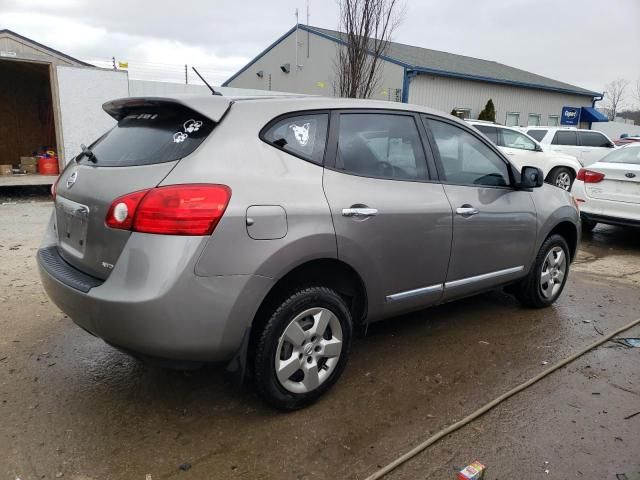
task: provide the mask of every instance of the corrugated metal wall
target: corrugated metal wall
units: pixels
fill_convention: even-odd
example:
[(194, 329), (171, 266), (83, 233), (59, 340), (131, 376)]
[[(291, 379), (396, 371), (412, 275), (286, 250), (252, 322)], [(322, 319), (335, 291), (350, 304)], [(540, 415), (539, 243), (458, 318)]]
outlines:
[(540, 125), (549, 125), (549, 116), (559, 116), (563, 106), (591, 106), (591, 97), (587, 97), (504, 85), (427, 75), (419, 75), (411, 80), (409, 91), (409, 103), (427, 106), (449, 113), (454, 108), (467, 108), (471, 110), (470, 117), (475, 119), (491, 97), (496, 108), (496, 121), (500, 123), (506, 123), (507, 112), (519, 112), (519, 125), (527, 126), (529, 114), (540, 114)]
[[(302, 66), (296, 69), (296, 41), (295, 32), (291, 34), (237, 77), (230, 82), (228, 86), (232, 87), (263, 90), (273, 90), (287, 92), (328, 96), (334, 96), (336, 50), (339, 44), (311, 33), (309, 35), (309, 57), (307, 57), (307, 32), (299, 29), (298, 36), (298, 65)], [(403, 77), (403, 68), (399, 66), (388, 62), (384, 62), (378, 85), (372, 98), (386, 100), (400, 100)], [(290, 63), (290, 73), (283, 73), (279, 66)], [(262, 77), (258, 77), (257, 72), (262, 72)]]

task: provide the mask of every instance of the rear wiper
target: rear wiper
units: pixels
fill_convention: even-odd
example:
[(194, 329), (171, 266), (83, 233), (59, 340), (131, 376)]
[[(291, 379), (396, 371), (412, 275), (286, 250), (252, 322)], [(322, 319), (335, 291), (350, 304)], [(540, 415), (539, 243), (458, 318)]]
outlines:
[(97, 163), (98, 160), (96, 156), (90, 148), (83, 144), (80, 145), (82, 151), (76, 158), (76, 162), (80, 161), (83, 157), (87, 157), (91, 162), (96, 163)]

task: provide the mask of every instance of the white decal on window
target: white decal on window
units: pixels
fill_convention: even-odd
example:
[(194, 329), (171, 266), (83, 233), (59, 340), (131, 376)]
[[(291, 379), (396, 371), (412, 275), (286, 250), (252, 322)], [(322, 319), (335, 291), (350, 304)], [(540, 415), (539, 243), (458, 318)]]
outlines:
[(187, 139), (189, 134), (181, 132), (177, 132), (173, 135), (173, 139), (174, 143), (181, 143)]
[(310, 123), (308, 122), (300, 126), (295, 124), (290, 124), (288, 128), (291, 128), (298, 143), (302, 146), (306, 146), (309, 141), (309, 133)]
[(184, 127), (185, 133), (191, 133), (195, 132), (199, 130), (203, 123), (202, 121), (197, 121), (193, 119), (191, 119), (184, 123)]

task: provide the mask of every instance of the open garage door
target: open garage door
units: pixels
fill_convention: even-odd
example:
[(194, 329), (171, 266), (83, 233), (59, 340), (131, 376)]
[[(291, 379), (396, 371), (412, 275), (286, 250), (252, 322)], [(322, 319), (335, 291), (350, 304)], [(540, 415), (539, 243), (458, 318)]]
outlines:
[(0, 62), (0, 171), (0, 185), (25, 184), (48, 183), (37, 175), (37, 155), (47, 150), (57, 152), (57, 140), (49, 64), (3, 59)]

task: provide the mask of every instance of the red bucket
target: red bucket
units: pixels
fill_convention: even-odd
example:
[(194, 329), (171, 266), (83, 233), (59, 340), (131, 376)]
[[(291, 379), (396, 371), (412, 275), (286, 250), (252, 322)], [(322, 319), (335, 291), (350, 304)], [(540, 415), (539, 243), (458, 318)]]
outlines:
[(39, 157), (38, 162), (38, 173), (42, 175), (59, 175), (59, 170), (58, 161), (57, 157)]

